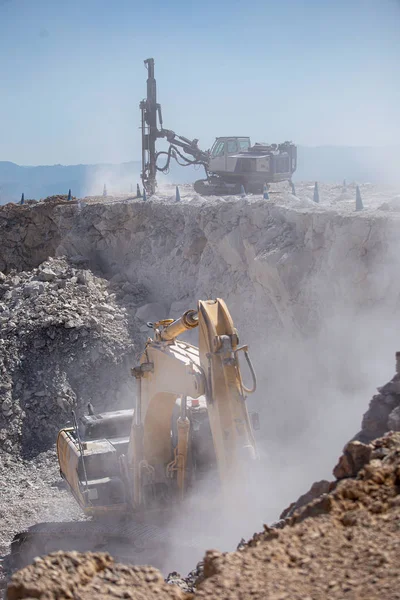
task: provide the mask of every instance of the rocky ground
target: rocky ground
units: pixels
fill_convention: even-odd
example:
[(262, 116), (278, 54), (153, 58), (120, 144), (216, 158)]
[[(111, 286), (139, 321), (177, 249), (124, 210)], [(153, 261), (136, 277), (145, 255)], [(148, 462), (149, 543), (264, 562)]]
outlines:
[(264, 531), (255, 535), (235, 553), (221, 553), (212, 549), (206, 553), (203, 569), (190, 593), (184, 583), (170, 578), (166, 584), (159, 572), (150, 567), (131, 567), (115, 564), (108, 554), (57, 553), (36, 560), (34, 564), (13, 575), (7, 593), (8, 600), (36, 597), (56, 598), (71, 597), (89, 600), (96, 597), (111, 597), (149, 600), (153, 598), (172, 598), (188, 600), (192, 598), (221, 598), (232, 600), (248, 598), (276, 600), (314, 600), (367, 598), (371, 600), (400, 598), (400, 547), (399, 534), (400, 512), (400, 433), (392, 433), (367, 445), (357, 442), (350, 443), (346, 449), (352, 460), (352, 470), (348, 469), (348, 457), (343, 456), (335, 470), (340, 477), (332, 486), (332, 490), (294, 513), (279, 529), (264, 526)]
[(45, 521), (80, 520), (84, 518), (77, 504), (64, 487), (59, 475), (58, 463), (55, 448), (40, 454), (33, 459), (25, 460), (4, 452), (0, 454), (0, 469), (2, 480), (2, 485), (0, 499), (0, 561), (9, 551), (9, 544), (16, 533), (35, 523)]

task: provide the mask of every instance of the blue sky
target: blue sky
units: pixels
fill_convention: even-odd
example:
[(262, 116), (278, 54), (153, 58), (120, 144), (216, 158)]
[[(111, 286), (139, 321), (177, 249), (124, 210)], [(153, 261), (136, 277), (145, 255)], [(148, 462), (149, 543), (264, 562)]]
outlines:
[(0, 0), (0, 159), (25, 164), (66, 164), (127, 161), (140, 158), (139, 102), (145, 94), (146, 73), (142, 60), (150, 56), (155, 58), (159, 100), (162, 104), (165, 126), (187, 137), (198, 137), (202, 148), (207, 149), (218, 135), (250, 135), (253, 141), (282, 141), (288, 138), (301, 145), (376, 145), (397, 144), (400, 138), (400, 0), (196, 0), (113, 0)]

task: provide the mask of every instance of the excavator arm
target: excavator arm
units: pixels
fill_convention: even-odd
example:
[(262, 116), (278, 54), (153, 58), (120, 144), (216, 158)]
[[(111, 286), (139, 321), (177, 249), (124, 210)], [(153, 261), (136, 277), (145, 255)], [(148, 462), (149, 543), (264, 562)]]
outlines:
[[(166, 320), (153, 324), (155, 334), (153, 339), (149, 339), (139, 365), (132, 370), (137, 382), (136, 404), (128, 451), (128, 467), (131, 474), (133, 508), (144, 507), (147, 502), (146, 489), (166, 485), (176, 471), (176, 485), (179, 496), (183, 497), (186, 491), (186, 477), (188, 473), (188, 458), (190, 422), (187, 415), (187, 398), (205, 397), (220, 482), (224, 486), (245, 464), (248, 468), (248, 460), (256, 458), (256, 446), (246, 406), (246, 395), (255, 389), (255, 375), (248, 357), (247, 347), (238, 347), (238, 335), (224, 300), (199, 301), (197, 311), (189, 310), (177, 321)], [(245, 353), (253, 378), (252, 390), (247, 389), (243, 384), (238, 356), (241, 351)], [(175, 456), (171, 456), (171, 424), (174, 408), (180, 398), (180, 413), (177, 424), (178, 438)], [(199, 348), (178, 339), (179, 334), (196, 327), (199, 332)]]

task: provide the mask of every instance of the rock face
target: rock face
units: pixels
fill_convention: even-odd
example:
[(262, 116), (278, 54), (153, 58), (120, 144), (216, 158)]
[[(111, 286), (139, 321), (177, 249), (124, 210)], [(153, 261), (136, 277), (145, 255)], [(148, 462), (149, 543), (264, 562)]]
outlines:
[[(10, 205), (0, 208), (0, 234), (3, 242), (0, 248), (0, 271), (7, 272), (12, 268), (22, 270), (36, 266), (56, 251), (61, 255), (87, 257), (92, 267), (100, 268), (111, 276), (121, 272), (132, 285), (142, 284), (149, 290), (153, 301), (168, 306), (183, 300), (191, 303), (201, 297), (222, 295), (240, 318), (242, 328), (251, 332), (257, 330), (253, 319), (275, 329), (299, 327), (307, 331), (321, 315), (321, 304), (325, 299), (328, 312), (351, 288), (352, 300), (357, 307), (368, 306), (376, 297), (390, 303), (394, 297), (394, 282), (386, 276), (388, 266), (397, 261), (396, 248), (392, 245), (400, 230), (400, 223), (395, 214), (388, 216), (379, 211), (360, 213), (337, 213), (331, 206), (324, 209), (306, 201), (286, 199), (286, 205), (258, 199), (204, 200), (197, 196), (189, 203), (169, 203), (160, 198), (148, 201), (102, 202), (86, 202), (84, 206), (58, 198), (29, 207)], [(335, 278), (328, 276), (333, 267)]]
[[(390, 260), (390, 235), (400, 228), (400, 222), (369, 215), (337, 215), (333, 210), (318, 211), (306, 208), (286, 207), (262, 201), (234, 200), (224, 202), (220, 200), (177, 205), (154, 201), (107, 204), (87, 204), (78, 217), (61, 206), (55, 208), (62, 240), (58, 250), (61, 254), (72, 255), (80, 254), (100, 263), (112, 273), (119, 268), (131, 281), (146, 284), (155, 299), (161, 298), (168, 304), (187, 297), (193, 301), (200, 297), (222, 295), (240, 318), (246, 331), (254, 331), (253, 316), (270, 327), (279, 328), (296, 325), (306, 330), (316, 318), (312, 308), (320, 310), (321, 295), (331, 302), (351, 287), (357, 303), (363, 305), (370, 292), (367, 280), (358, 292), (354, 284), (380, 265), (384, 255)], [(335, 279), (326, 276), (326, 289), (316, 288), (315, 271), (321, 276), (335, 266)], [(356, 261), (357, 271), (352, 270)]]
[[(13, 269), (24, 270), (36, 267), (50, 256), (54, 256), (57, 247), (61, 239), (59, 227), (54, 210), (55, 206), (66, 203), (67, 197), (50, 197), (43, 202), (27, 201), (24, 205), (10, 204), (0, 207), (0, 271), (7, 272)], [(64, 207), (66, 211), (73, 211), (72, 205)]]
[(61, 259), (50, 259), (32, 271), (12, 272), (0, 282), (0, 450), (31, 456), (52, 446), (59, 426), (70, 418), (72, 408), (80, 410), (90, 401), (97, 410), (132, 402), (132, 389), (129, 372), (135, 357), (133, 330), (137, 335), (138, 325), (127, 308), (118, 303), (109, 283), (95, 276), (88, 270)]
[[(340, 480), (333, 491), (303, 507), (287, 520), (283, 531), (264, 526), (264, 531), (255, 535), (236, 553), (221, 553), (211, 549), (206, 553), (203, 573), (197, 582), (194, 593), (187, 595), (176, 586), (164, 584), (159, 573), (150, 568), (131, 568), (113, 564), (109, 556), (102, 554), (57, 553), (41, 559), (14, 575), (8, 587), (7, 598), (11, 600), (45, 596), (49, 598), (74, 597), (88, 600), (110, 596), (140, 598), (147, 600), (154, 598), (224, 598), (228, 600), (247, 598), (278, 600), (365, 598), (372, 600), (397, 598), (400, 581), (400, 558), (398, 550), (398, 524), (400, 516), (400, 497), (398, 493), (400, 478), (400, 433), (392, 433), (372, 443), (371, 460), (363, 465), (355, 477)], [(175, 575), (168, 578), (172, 585), (174, 579), (184, 587), (184, 583)]]
[(369, 407), (362, 420), (361, 430), (357, 434), (354, 439), (367, 443), (389, 431), (400, 431), (400, 352), (396, 352), (396, 373), (390, 382), (378, 388), (378, 394), (374, 395), (370, 402)]

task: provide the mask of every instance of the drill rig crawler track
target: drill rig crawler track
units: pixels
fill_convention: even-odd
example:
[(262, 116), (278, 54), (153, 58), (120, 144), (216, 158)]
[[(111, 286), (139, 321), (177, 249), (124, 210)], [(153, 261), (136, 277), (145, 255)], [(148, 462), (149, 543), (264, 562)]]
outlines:
[[(240, 347), (237, 332), (223, 299), (198, 301), (198, 310), (188, 310), (177, 320), (168, 319), (149, 324), (153, 328), (154, 337), (148, 339), (139, 364), (131, 370), (138, 384), (134, 409), (85, 415), (58, 433), (57, 448), (60, 472), (67, 486), (87, 517), (95, 518), (84, 522), (39, 524), (20, 533), (13, 539), (11, 556), (14, 566), (23, 566), (35, 556), (59, 549), (107, 550), (126, 562), (149, 561), (158, 565), (168, 545), (173, 545), (168, 525), (204, 478), (213, 478), (214, 497), (210, 496), (203, 511), (214, 510), (218, 502), (229, 502), (230, 485), (234, 477), (244, 489), (257, 453), (253, 432), (246, 405), (246, 396), (255, 389), (256, 379), (246, 346)], [(239, 354), (244, 354), (254, 382), (250, 390), (244, 385), (239, 362)], [(199, 336), (198, 348), (178, 338), (183, 332), (197, 328)], [(189, 552), (191, 545), (183, 543)]]

